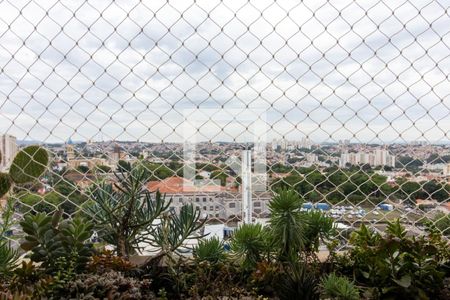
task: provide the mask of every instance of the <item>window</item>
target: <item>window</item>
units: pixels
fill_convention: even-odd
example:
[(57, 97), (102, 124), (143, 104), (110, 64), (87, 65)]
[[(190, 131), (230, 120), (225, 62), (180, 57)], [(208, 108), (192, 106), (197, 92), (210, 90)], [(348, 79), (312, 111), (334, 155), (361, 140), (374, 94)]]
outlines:
[(199, 202), (200, 200), (197, 196), (196, 198), (196, 202)]
[(254, 202), (254, 207), (261, 207), (261, 203), (259, 202)]
[(210, 211), (213, 211), (214, 210), (214, 206), (210, 206)]
[(235, 203), (231, 202), (233, 203), (229, 203), (229, 208), (235, 208)]
[(261, 214), (261, 209), (254, 209), (254, 212), (259, 214), (260, 212)]
[(203, 197), (203, 202), (206, 202), (207, 198), (205, 197)]

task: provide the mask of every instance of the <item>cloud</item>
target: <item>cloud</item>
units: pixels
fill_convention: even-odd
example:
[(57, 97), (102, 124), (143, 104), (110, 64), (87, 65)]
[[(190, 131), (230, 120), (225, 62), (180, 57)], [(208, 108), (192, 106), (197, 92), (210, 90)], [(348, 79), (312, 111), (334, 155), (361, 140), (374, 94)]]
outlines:
[[(426, 1), (377, 3), (346, 1), (332, 3), (325, 1), (170, 1), (77, 1), (63, 2), (47, 1), (3, 1), (0, 5), (0, 90), (0, 131), (15, 134), (18, 138), (58, 142), (72, 139), (137, 139), (156, 142), (182, 140), (182, 133), (178, 132), (184, 110), (196, 108), (259, 108), (267, 113), (268, 137), (286, 136), (295, 140), (306, 135), (317, 141), (348, 139), (364, 142), (385, 142), (421, 139), (444, 142), (449, 141), (450, 88), (449, 79), (450, 18), (443, 1)], [(239, 125), (225, 125), (229, 136), (240, 136)]]

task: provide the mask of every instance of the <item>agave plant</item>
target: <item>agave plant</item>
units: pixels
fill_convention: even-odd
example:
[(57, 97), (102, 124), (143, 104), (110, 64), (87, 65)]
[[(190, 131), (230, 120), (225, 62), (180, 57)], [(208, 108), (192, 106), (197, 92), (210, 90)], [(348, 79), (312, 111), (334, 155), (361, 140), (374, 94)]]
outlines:
[(213, 238), (199, 240), (198, 244), (193, 250), (193, 254), (196, 261), (201, 262), (208, 262), (212, 264), (224, 261), (226, 257), (224, 247), (224, 243), (216, 237), (211, 237)]
[(302, 214), (306, 221), (305, 234), (304, 232), (305, 242), (305, 250), (311, 252), (317, 252), (319, 247), (320, 241), (326, 241), (331, 239), (335, 234), (335, 229), (334, 222), (332, 218), (324, 215), (321, 211), (310, 211)]
[(172, 200), (166, 201), (164, 196), (157, 191), (154, 198), (144, 185), (149, 177), (148, 171), (142, 166), (132, 166), (124, 161), (118, 168), (119, 172), (114, 173), (118, 182), (114, 184), (104, 183), (100, 183), (92, 187), (89, 192), (90, 200), (87, 206), (87, 211), (92, 216), (101, 237), (107, 242), (116, 246), (116, 250), (118, 255), (126, 258), (140, 250), (139, 244), (144, 241), (154, 222), (164, 212), (167, 210)]
[(271, 235), (273, 239), (274, 246), (279, 249), (279, 258), (284, 261), (296, 256), (303, 247), (305, 243), (305, 229), (307, 225), (304, 218), (302, 218), (301, 206), (303, 202), (296, 191), (292, 190), (280, 190), (269, 203), (269, 207), (271, 215), (270, 221)]
[(299, 299), (306, 300), (319, 300), (320, 296), (319, 285), (319, 281), (316, 275), (308, 269), (306, 265), (299, 262), (290, 262), (285, 265), (285, 272), (284, 276), (281, 276), (280, 283), (277, 289), (277, 294), (281, 300)]
[(244, 269), (251, 269), (255, 267), (257, 263), (262, 260), (267, 249), (268, 236), (267, 231), (265, 231), (261, 224), (243, 224), (234, 232), (231, 241), (231, 249), (235, 255), (241, 262)]
[(357, 287), (350, 281), (345, 277), (338, 276), (332, 273), (322, 279), (321, 285), (323, 292), (323, 294), (326, 298), (340, 300), (359, 300), (360, 298), (359, 291)]

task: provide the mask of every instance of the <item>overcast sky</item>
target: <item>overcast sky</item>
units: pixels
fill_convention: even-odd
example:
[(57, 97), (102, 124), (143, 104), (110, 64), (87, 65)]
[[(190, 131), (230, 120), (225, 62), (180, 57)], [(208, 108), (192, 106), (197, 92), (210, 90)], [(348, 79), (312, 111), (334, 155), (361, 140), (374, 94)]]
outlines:
[[(400, 142), (418, 140), (446, 142), (450, 141), (450, 18), (449, 1), (319, 1), (213, 1), (133, 1), (28, 1), (0, 1), (0, 131), (16, 135), (20, 139), (62, 142), (70, 137), (74, 140), (104, 140), (183, 141), (183, 118), (187, 109), (237, 109), (263, 112), (266, 123), (268, 140), (282, 136), (294, 140), (307, 136), (317, 142), (347, 139), (357, 142)], [(212, 115), (210, 122), (203, 122), (199, 130), (206, 139), (223, 140), (241, 139), (248, 126), (239, 126), (239, 117), (223, 120)]]

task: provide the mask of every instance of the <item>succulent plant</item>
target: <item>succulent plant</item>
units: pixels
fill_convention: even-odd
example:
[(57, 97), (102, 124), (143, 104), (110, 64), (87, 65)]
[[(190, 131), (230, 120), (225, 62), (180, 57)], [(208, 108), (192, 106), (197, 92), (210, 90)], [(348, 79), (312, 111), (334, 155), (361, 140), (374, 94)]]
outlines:
[(39, 177), (46, 171), (49, 159), (47, 150), (37, 145), (33, 145), (25, 148), (20, 151), (19, 152), (14, 159), (10, 168), (9, 173), (0, 173), (0, 197), (4, 196), (10, 190), (13, 183), (18, 184), (22, 184), (31, 182)]
[(47, 167), (48, 161), (49, 160), (48, 153), (45, 149), (36, 145), (32, 145), (34, 146), (29, 146), (23, 149), (18, 153), (14, 159), (10, 168), (9, 174), (14, 182), (18, 184), (21, 184), (33, 181), (43, 174)]
[(93, 246), (87, 241), (92, 234), (92, 230), (93, 224), (79, 217), (74, 219), (62, 220), (62, 211), (58, 211), (51, 216), (42, 213), (34, 215), (28, 213), (20, 223), (25, 234), (24, 239), (21, 243), (21, 248), (26, 251), (31, 251), (29, 256), (32, 261), (42, 263), (42, 267), (49, 273), (55, 272), (56, 270), (61, 269), (61, 258), (67, 259), (67, 265), (73, 264), (76, 271), (83, 271), (93, 252)]

